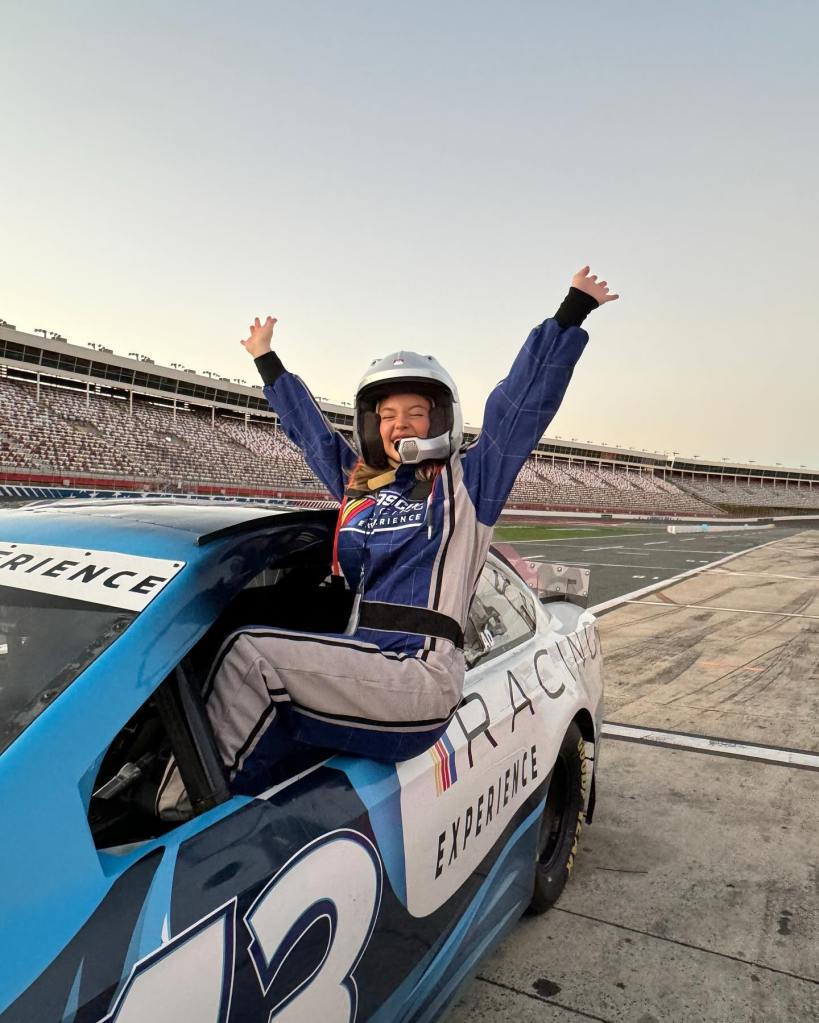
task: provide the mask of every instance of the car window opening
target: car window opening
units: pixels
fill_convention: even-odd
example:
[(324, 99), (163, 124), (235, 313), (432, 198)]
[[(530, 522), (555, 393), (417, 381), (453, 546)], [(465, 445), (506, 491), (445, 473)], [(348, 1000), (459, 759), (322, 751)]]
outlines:
[(464, 634), (464, 653), (468, 671), (488, 659), (509, 651), (529, 639), (535, 634), (537, 621), (534, 602), (531, 595), (522, 582), (517, 581), (489, 560), (482, 570), (477, 589), (471, 605)]
[[(240, 628), (257, 625), (312, 632), (341, 632), (346, 627), (352, 605), (352, 596), (342, 583), (331, 577), (329, 549), (326, 544), (307, 544), (300, 550), (272, 560), (243, 586), (184, 659), (186, 675), (202, 694), (218, 651), (228, 636)], [(158, 707), (163, 691), (173, 685), (172, 675), (123, 728), (109, 747), (96, 778), (89, 808), (89, 822), (97, 848), (110, 849), (158, 837), (194, 814), (192, 809), (175, 819), (161, 819), (156, 812), (156, 795), (172, 753), (179, 758), (183, 751), (173, 747)], [(284, 781), (326, 758), (327, 752), (318, 748), (306, 747), (283, 758), (275, 767), (275, 782)]]

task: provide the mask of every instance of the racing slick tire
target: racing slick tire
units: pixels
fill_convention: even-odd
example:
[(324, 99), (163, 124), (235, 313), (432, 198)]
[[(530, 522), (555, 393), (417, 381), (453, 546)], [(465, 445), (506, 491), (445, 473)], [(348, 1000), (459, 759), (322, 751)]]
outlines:
[(571, 874), (584, 818), (585, 799), (588, 783), (588, 765), (583, 737), (576, 723), (572, 722), (565, 735), (552, 772), (547, 799), (540, 826), (533, 892), (528, 912), (532, 914), (543, 914), (554, 905), (562, 892)]

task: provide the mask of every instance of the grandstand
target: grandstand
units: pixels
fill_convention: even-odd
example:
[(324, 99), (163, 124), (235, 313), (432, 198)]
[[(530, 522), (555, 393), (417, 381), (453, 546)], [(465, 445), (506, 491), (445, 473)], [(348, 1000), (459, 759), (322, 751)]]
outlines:
[[(17, 495), (55, 488), (86, 492), (126, 491), (224, 495), (239, 498), (327, 501), (331, 499), (295, 447), (282, 432), (259, 387), (177, 367), (161, 367), (140, 356), (126, 358), (94, 345), (92, 352), (57, 335), (49, 337), (26, 334), (0, 320), (0, 488)], [(543, 437), (525, 465), (511, 493), (508, 507), (523, 510), (704, 517), (806, 513), (819, 511), (819, 471), (686, 460), (656, 452), (638, 451)], [(351, 406), (320, 400), (325, 415), (340, 431), (352, 431)], [(477, 436), (478, 428), (466, 427), (467, 441)]]
[(41, 387), (38, 397), (32, 385), (7, 378), (0, 382), (0, 463), (5, 471), (22, 470), (54, 477), (93, 477), (132, 483), (136, 490), (146, 485), (184, 491), (197, 484), (234, 486), (240, 480), (245, 490), (317, 490), (318, 483), (299, 453), (275, 426), (262, 429), (224, 415), (213, 420), (196, 408), (171, 409), (145, 400), (135, 400), (132, 405), (112, 396), (80, 395), (58, 386)]
[(672, 484), (648, 472), (589, 467), (570, 463), (544, 462), (535, 455), (526, 463), (517, 480), (510, 496), (510, 503), (514, 506), (569, 508), (576, 511), (631, 512), (637, 514), (703, 515), (710, 517), (722, 513), (714, 505), (687, 494)]

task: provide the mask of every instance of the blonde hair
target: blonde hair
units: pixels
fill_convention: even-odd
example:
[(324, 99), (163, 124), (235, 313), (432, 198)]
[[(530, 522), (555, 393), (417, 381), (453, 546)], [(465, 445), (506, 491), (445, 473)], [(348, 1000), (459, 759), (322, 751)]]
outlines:
[[(377, 469), (367, 464), (360, 458), (350, 472), (347, 483), (348, 488), (355, 491), (370, 491), (370, 481), (372, 481), (390, 471), (387, 469)], [(429, 461), (419, 464), (415, 475), (417, 480), (431, 480), (436, 474), (443, 462), (436, 462)], [(391, 462), (391, 468), (396, 468)]]

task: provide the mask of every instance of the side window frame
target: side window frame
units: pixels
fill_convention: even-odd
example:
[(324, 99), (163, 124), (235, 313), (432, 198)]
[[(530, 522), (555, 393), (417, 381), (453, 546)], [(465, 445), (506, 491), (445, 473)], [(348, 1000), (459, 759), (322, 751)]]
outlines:
[[(485, 644), (483, 651), (472, 661), (468, 659), (467, 682), (471, 670), (513, 650), (534, 638), (537, 632), (537, 615), (535, 601), (521, 581), (516, 579), (507, 569), (495, 561), (487, 560), (482, 570), (475, 597), (469, 611), (467, 633), (474, 632), (478, 641)], [(489, 578), (493, 580), (490, 584), (502, 602), (501, 623), (507, 615), (516, 614), (525, 623), (527, 632), (508, 642), (503, 642), (503, 632), (498, 632), (494, 639), (501, 642), (492, 642), (491, 622), (481, 621), (479, 617), (481, 602), (481, 584)], [(510, 592), (521, 601), (521, 607), (517, 606), (508, 596)], [(497, 608), (491, 608), (493, 612), (498, 613)]]

